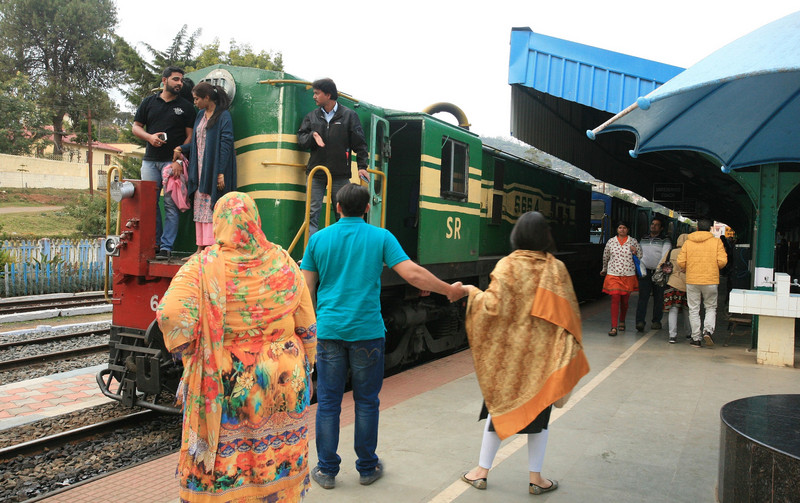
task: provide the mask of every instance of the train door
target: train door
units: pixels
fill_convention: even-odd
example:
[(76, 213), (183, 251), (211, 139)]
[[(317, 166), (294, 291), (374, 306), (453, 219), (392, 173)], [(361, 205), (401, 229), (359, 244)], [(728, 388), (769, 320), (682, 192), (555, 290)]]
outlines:
[(389, 122), (384, 119), (373, 114), (371, 118), (369, 148), (369, 156), (370, 182), (368, 187), (371, 195), (370, 204), (370, 209), (367, 216), (367, 220), (370, 224), (386, 228), (385, 203), (384, 199), (388, 174), (388, 161), (391, 155), (389, 136)]

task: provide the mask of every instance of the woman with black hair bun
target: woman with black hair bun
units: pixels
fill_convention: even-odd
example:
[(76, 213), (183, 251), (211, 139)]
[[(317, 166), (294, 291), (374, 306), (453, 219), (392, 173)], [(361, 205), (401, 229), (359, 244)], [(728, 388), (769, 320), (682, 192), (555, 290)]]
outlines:
[[(202, 82), (193, 87), (192, 93), (195, 106), (204, 113), (198, 114), (191, 139), (188, 143), (175, 149), (173, 160), (177, 162), (183, 154), (188, 158), (188, 193), (194, 196), (193, 208), (198, 252), (215, 243), (212, 226), (214, 205), (221, 196), (237, 188), (236, 171), (236, 159), (232, 119), (229, 109), (230, 99), (222, 87)], [(175, 171), (180, 172), (180, 165)]]

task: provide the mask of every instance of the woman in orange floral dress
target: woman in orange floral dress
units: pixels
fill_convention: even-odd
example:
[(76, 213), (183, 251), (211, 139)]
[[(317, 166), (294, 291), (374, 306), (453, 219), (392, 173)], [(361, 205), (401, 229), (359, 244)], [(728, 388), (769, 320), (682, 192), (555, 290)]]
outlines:
[(177, 397), (184, 407), (182, 439), (178, 468), (181, 502), (235, 502), (300, 501), (309, 487), (307, 429), (311, 371), (316, 355), (316, 324), (311, 299), (298, 266), (282, 248), (266, 240), (254, 200), (245, 194), (232, 191), (221, 198), (215, 206), (213, 218), (216, 243), (193, 257), (177, 273), (156, 312), (167, 349), (181, 356), (185, 368)]

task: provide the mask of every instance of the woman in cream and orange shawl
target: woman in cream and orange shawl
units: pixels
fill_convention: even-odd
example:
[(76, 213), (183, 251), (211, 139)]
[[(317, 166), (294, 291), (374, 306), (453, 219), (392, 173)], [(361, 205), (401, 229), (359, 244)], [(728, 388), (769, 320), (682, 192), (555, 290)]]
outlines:
[(550, 411), (553, 403), (566, 397), (589, 368), (581, 343), (581, 324), (579, 308), (570, 277), (563, 263), (552, 256), (554, 245), (546, 219), (539, 212), (528, 212), (520, 217), (511, 233), (512, 253), (498, 262), (492, 273), (489, 287), (485, 292), (470, 286), (466, 326), (479, 384), (489, 413), (481, 447), (479, 465), (463, 475), (461, 480), (479, 489), (486, 489), (487, 476), (502, 439), (517, 433), (528, 433), (529, 471), (529, 493), (538, 495), (558, 488), (557, 481), (542, 478), (541, 471), (547, 440)]
[(316, 327), (311, 298), (299, 268), (286, 251), (265, 239), (255, 201), (245, 194), (232, 191), (219, 199), (213, 212), (215, 243), (190, 259), (175, 276), (156, 313), (167, 349), (182, 356), (184, 371), (177, 398), (184, 404), (182, 439), (178, 468), (181, 501), (194, 502), (273, 501), (299, 501), (309, 487), (307, 428), (311, 371), (316, 355)]

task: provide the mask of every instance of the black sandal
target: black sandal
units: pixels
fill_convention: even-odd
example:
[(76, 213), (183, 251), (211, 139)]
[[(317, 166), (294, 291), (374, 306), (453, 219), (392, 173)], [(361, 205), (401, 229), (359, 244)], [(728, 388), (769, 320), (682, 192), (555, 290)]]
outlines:
[(617, 334), (617, 329), (616, 327), (612, 327), (610, 331), (608, 333), (609, 336), (616, 336)]
[(626, 329), (626, 327), (625, 322), (620, 322), (618, 327), (619, 329), (619, 331), (623, 331), (623, 333)]

